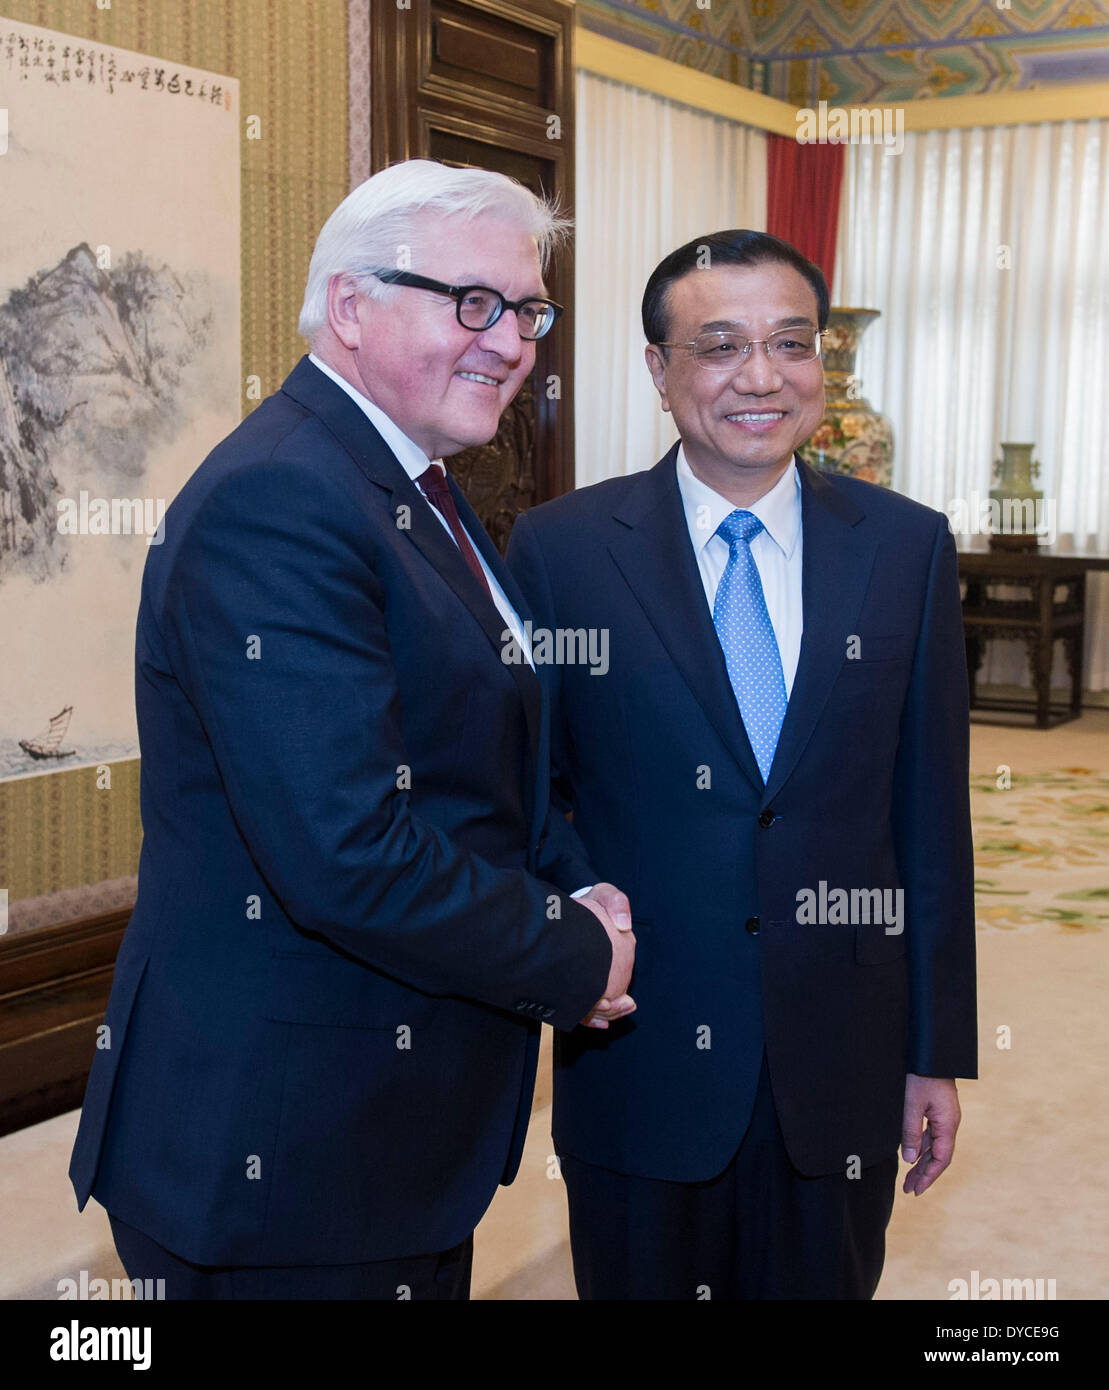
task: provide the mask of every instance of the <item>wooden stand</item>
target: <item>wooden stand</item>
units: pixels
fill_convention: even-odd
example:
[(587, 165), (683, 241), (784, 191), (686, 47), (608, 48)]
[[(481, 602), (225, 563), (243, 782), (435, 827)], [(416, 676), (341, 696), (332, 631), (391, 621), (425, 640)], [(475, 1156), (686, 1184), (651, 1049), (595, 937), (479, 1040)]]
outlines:
[[(1109, 569), (1109, 557), (1077, 554), (1056, 554), (1040, 549), (1000, 547), (959, 553), (959, 572), (966, 586), (963, 602), (963, 617), (972, 709), (1033, 713), (1036, 727), (1046, 728), (1081, 716), (1086, 571)], [(1025, 642), (1034, 691), (1034, 700), (982, 699), (977, 692), (977, 676), (988, 640), (1015, 639)], [(1055, 641), (1062, 639), (1070, 682), (1070, 698), (1066, 703), (1051, 703), (1051, 680)], [(1027, 591), (1017, 598), (1000, 597), (995, 590), (1000, 586), (1013, 586)]]

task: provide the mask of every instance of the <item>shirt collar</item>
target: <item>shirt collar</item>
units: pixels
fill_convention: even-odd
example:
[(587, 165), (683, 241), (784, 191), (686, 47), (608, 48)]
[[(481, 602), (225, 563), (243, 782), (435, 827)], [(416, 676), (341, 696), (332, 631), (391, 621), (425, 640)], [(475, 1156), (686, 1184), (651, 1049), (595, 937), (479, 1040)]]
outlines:
[[(768, 534), (788, 560), (791, 556), (799, 538), (801, 527), (801, 484), (795, 460), (791, 460), (781, 477), (771, 490), (744, 509), (757, 516)], [(676, 463), (677, 481), (690, 534), (698, 551), (713, 537), (723, 519), (736, 509), (735, 505), (695, 476), (686, 459), (683, 446), (679, 445)]]
[(332, 368), (313, 353), (309, 353), (309, 360), (347, 394), (361, 409), (381, 435), (410, 478), (414, 481), (427, 470), (430, 462), (438, 463), (444, 474), (445, 470), (441, 460), (430, 460), (424, 451), (399, 428), (388, 415)]

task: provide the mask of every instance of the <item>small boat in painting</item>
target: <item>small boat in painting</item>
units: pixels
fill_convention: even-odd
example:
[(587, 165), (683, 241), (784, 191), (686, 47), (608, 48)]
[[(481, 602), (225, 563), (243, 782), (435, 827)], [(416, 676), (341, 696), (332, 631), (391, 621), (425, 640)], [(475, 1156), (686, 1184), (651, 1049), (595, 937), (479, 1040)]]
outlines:
[(76, 754), (76, 748), (61, 749), (60, 745), (66, 733), (73, 710), (73, 706), (67, 706), (49, 720), (48, 727), (32, 738), (18, 740), (20, 748), (30, 756), (38, 760), (67, 758)]

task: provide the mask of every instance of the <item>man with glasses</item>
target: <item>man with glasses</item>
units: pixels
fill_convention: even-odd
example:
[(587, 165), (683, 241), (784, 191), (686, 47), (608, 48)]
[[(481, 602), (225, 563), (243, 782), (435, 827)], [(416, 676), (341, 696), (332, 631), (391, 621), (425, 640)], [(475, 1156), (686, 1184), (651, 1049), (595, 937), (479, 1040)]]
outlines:
[(976, 1075), (976, 1040), (971, 848), (968, 797), (968, 696), (955, 551), (944, 516), (886, 490), (811, 470), (795, 455), (825, 411), (820, 341), (829, 300), (822, 273), (789, 244), (755, 231), (727, 231), (699, 238), (667, 256), (649, 278), (643, 300), (647, 367), (681, 438), (655, 468), (591, 486), (520, 517), (507, 555), (539, 625), (609, 629), (609, 671), (599, 680), (570, 665), (550, 672), (553, 769), (574, 824), (559, 826), (565, 885), (610, 878), (629, 894), (638, 946), (632, 987), (639, 1009), (606, 1031), (557, 1034), (553, 1134), (568, 1192), (575, 1275), (582, 1298), (870, 1299), (879, 1280), (902, 1143), (908, 1192), (922, 1194), (949, 1164), (960, 1115), (954, 1077)]
[(81, 1206), (91, 1192), (106, 1209), (129, 1277), (164, 1279), (168, 1298), (463, 1298), (468, 1296), (473, 1230), (500, 1182), (511, 1182), (519, 1162), (532, 1099), (540, 1023), (602, 1030), (635, 1008), (627, 993), (634, 943), (623, 897), (609, 884), (581, 881), (578, 902), (552, 884), (545, 711), (533, 666), (502, 660), (508, 632), (526, 646), (528, 613), (521, 593), (441, 460), (490, 440), (560, 311), (544, 290), (543, 269), (561, 226), (551, 207), (503, 175), (412, 160), (381, 172), (349, 194), (317, 239), (299, 325), (312, 353), (203, 463), (166, 514), (164, 545), (149, 551), (138, 624), (137, 677), (144, 838), (137, 905), (123, 941), (70, 1170)]

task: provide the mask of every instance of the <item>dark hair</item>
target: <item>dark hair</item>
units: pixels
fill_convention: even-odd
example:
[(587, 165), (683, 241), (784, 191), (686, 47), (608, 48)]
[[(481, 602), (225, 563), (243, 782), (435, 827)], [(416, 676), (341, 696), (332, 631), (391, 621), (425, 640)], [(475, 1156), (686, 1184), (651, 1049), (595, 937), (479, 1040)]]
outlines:
[(669, 336), (668, 313), (669, 289), (675, 281), (696, 270), (723, 264), (753, 265), (774, 262), (790, 265), (804, 277), (815, 292), (818, 312), (818, 328), (822, 330), (827, 326), (829, 307), (829, 291), (822, 271), (791, 244), (770, 234), (746, 229), (731, 229), (696, 238), (667, 255), (653, 271), (646, 285), (642, 302), (642, 321), (648, 344), (664, 342)]

